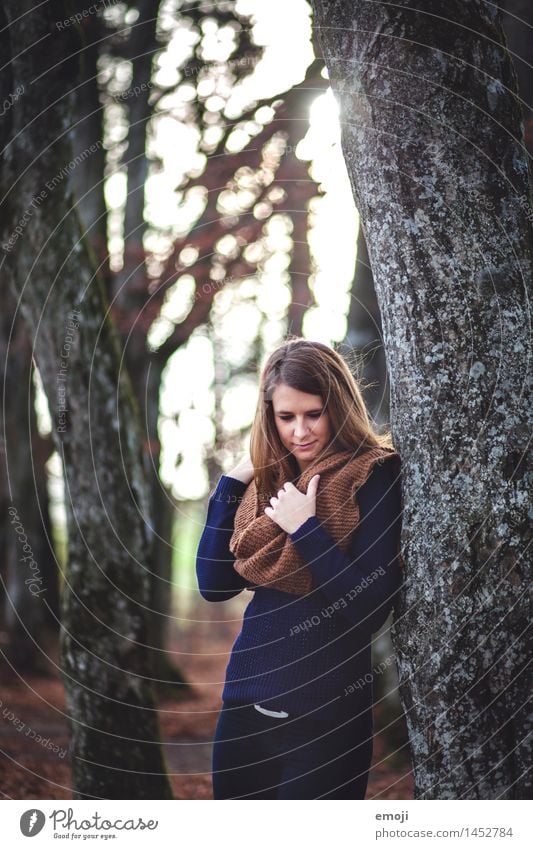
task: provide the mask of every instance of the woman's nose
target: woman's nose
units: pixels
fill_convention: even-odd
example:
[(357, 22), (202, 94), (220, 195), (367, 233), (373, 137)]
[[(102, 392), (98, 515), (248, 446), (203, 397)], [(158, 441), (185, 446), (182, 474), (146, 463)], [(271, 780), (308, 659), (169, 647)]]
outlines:
[(294, 432), (294, 435), (297, 437), (305, 435), (309, 431), (304, 421), (301, 421), (296, 421)]

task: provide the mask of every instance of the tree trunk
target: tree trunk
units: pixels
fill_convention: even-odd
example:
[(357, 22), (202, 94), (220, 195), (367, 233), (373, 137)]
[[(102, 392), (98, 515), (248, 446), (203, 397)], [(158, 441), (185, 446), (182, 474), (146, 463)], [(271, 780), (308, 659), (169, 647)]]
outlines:
[[(1, 503), (0, 568), (3, 592), (0, 626), (4, 631), (2, 639), (8, 661), (18, 673), (50, 674), (49, 652), (51, 641), (57, 642), (59, 623), (58, 573), (51, 541), (45, 464), (50, 455), (51, 440), (43, 439), (38, 432), (34, 407), (32, 349), (26, 326), (17, 312), (17, 303), (10, 290), (4, 286), (0, 293), (0, 358), (6, 402), (0, 411), (1, 432), (5, 438), (0, 463), (0, 499)], [(42, 581), (34, 582), (30, 565), (31, 559), (23, 549), (24, 545), (31, 546), (33, 557), (39, 565)], [(20, 525), (20, 516), (24, 516), (24, 525)]]
[[(113, 283), (113, 293), (116, 298), (115, 312), (123, 311), (130, 334), (125, 354), (127, 363), (133, 362), (135, 366), (146, 360), (146, 329), (142, 321), (128, 322), (128, 315), (133, 311), (135, 316), (146, 303), (147, 275), (145, 260), (144, 238), (147, 228), (144, 216), (145, 200), (145, 186), (148, 175), (147, 140), (147, 130), (153, 111), (149, 101), (152, 88), (152, 67), (154, 55), (159, 46), (156, 40), (156, 27), (159, 3), (152, 0), (141, 0), (137, 4), (139, 15), (130, 37), (127, 56), (132, 65), (131, 95), (124, 98), (128, 113), (127, 188), (124, 223), (124, 262), (122, 270), (116, 274)], [(135, 375), (131, 369), (132, 377), (135, 383)], [(137, 398), (142, 394), (139, 388)]]
[(531, 797), (527, 707), (526, 651), (528, 569), (525, 561), (528, 499), (525, 456), (531, 429), (526, 408), (528, 321), (526, 286), (531, 283), (532, 207), (514, 72), (504, 40), (498, 8), (480, 0), (391, 4), (315, 0), (317, 23), (331, 81), (342, 110), (342, 144), (354, 195), (364, 226), (382, 318), (391, 389), (391, 417), (394, 440), (403, 459), (405, 584), (392, 633), (399, 663), (401, 694), (410, 732), (417, 798), (520, 799)]
[(520, 97), (525, 128), (525, 139), (530, 157), (533, 156), (533, 40), (532, 36), (533, 24), (533, 6), (529, 0), (505, 0), (500, 5), (503, 15), (503, 26), (512, 60), (516, 71), (519, 97)]
[(152, 356), (150, 367), (146, 369), (145, 405), (141, 407), (146, 425), (146, 437), (144, 447), (144, 460), (153, 519), (152, 549), (150, 553), (153, 571), (150, 577), (150, 595), (148, 628), (151, 663), (154, 680), (156, 697), (177, 700), (191, 696), (192, 688), (181, 669), (167, 649), (171, 640), (172, 604), (172, 594), (173, 524), (176, 514), (173, 497), (159, 476), (160, 446), (158, 433), (160, 388), (164, 363)]
[(172, 525), (175, 513), (173, 503), (159, 476), (160, 449), (158, 436), (159, 398), (161, 375), (166, 362), (148, 350), (146, 338), (153, 316), (147, 307), (148, 276), (145, 261), (144, 238), (147, 228), (145, 217), (145, 186), (149, 168), (147, 153), (148, 126), (153, 113), (150, 97), (152, 90), (152, 64), (159, 45), (156, 34), (159, 5), (151, 0), (143, 0), (137, 4), (139, 15), (128, 42), (126, 56), (132, 63), (132, 80), (124, 101), (128, 110), (127, 193), (124, 220), (124, 266), (112, 281), (114, 300), (113, 313), (123, 340), (124, 357), (143, 424), (144, 464), (150, 498), (151, 514), (154, 520), (150, 555), (152, 564), (149, 612), (149, 642), (152, 656), (151, 661), (157, 696), (179, 698), (189, 695), (191, 687), (181, 669), (167, 650), (171, 607)]
[(382, 325), (363, 228), (359, 226), (357, 241), (356, 264), (352, 286), (347, 332), (343, 344), (348, 346), (349, 352), (353, 348), (357, 348), (363, 357), (361, 370), (358, 376), (368, 388), (365, 392), (365, 401), (376, 423), (389, 425), (389, 388), (384, 349), (382, 342)]
[(24, 87), (24, 95), (9, 113), (9, 142), (4, 158), (2, 194), (6, 197), (3, 222), (4, 267), (29, 328), (52, 417), (54, 442), (64, 464), (69, 562), (62, 602), (61, 663), (71, 724), (71, 744), (74, 798), (172, 798), (160, 745), (159, 732), (148, 664), (146, 612), (149, 596), (149, 541), (150, 514), (142, 465), (137, 412), (129, 383), (120, 367), (120, 348), (107, 314), (102, 282), (92, 269), (73, 204), (69, 172), (76, 166), (69, 140), (80, 53), (76, 26), (57, 29), (56, 22), (68, 18), (65, 4), (52, 2), (35, 9), (30, 2), (6, 2), (3, 7), (8, 18), (12, 83)]
[[(58, 573), (52, 545), (45, 464), (50, 448), (37, 432), (32, 381), (32, 360), (30, 340), (19, 315), (15, 325), (17, 329), (11, 341), (6, 379), (6, 396), (9, 400), (4, 417), (6, 439), (5, 450), (5, 487), (2, 494), (5, 507), (3, 514), (6, 525), (5, 576), (5, 623), (7, 635), (6, 657), (17, 673), (49, 675), (53, 670), (47, 657), (53, 641), (56, 645), (59, 632), (59, 612)], [(38, 563), (38, 576), (33, 565)]]
[[(100, 100), (98, 84), (98, 62), (99, 54), (109, 35), (102, 24), (101, 16), (93, 14), (83, 18), (82, 84), (78, 86), (75, 99), (73, 121), (73, 156), (79, 155), (85, 157), (72, 172), (73, 191), (82, 228), (93, 251), (100, 274), (104, 280), (106, 292), (110, 295), (111, 289), (109, 261), (107, 246), (107, 212), (104, 195), (104, 185), (106, 158), (106, 151), (103, 145), (103, 110)], [(93, 151), (89, 157), (84, 154), (92, 147)]]

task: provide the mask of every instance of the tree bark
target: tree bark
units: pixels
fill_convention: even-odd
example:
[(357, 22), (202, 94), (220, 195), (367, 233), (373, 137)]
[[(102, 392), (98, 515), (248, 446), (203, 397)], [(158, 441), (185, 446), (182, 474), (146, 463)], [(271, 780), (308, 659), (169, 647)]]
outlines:
[[(113, 293), (116, 299), (115, 312), (121, 310), (127, 314), (132, 311), (136, 314), (145, 306), (148, 283), (145, 262), (144, 238), (147, 228), (144, 212), (145, 204), (145, 186), (148, 175), (147, 130), (153, 111), (149, 101), (152, 88), (152, 67), (154, 56), (159, 45), (156, 40), (156, 25), (159, 3), (152, 0), (141, 0), (137, 4), (139, 15), (130, 38), (127, 57), (132, 63), (131, 95), (123, 100), (128, 109), (127, 188), (124, 223), (124, 264), (122, 270), (114, 276)], [(130, 336), (125, 353), (127, 362), (132, 361), (137, 368), (139, 361), (146, 362), (146, 331), (142, 321), (137, 321), (130, 329)], [(137, 397), (142, 395), (140, 388)]]
[(54, 441), (64, 466), (68, 529), (68, 568), (62, 601), (61, 664), (71, 725), (74, 798), (172, 798), (161, 749), (148, 660), (146, 614), (149, 596), (149, 514), (136, 408), (129, 383), (120, 365), (120, 346), (108, 317), (102, 282), (93, 272), (73, 202), (69, 173), (75, 165), (69, 138), (80, 56), (76, 26), (59, 29), (56, 24), (68, 18), (67, 6), (53, 1), (36, 8), (29, 2), (3, 4), (9, 27), (12, 83), (24, 87), (24, 95), (9, 114), (9, 145), (4, 153), (2, 193), (5, 198), (3, 222), (4, 267), (29, 328), (52, 416)]
[(354, 348), (359, 350), (362, 356), (362, 368), (358, 377), (363, 380), (363, 385), (368, 387), (365, 392), (365, 402), (377, 424), (389, 426), (389, 388), (384, 349), (382, 341), (382, 331), (381, 320), (363, 228), (358, 226), (356, 265), (351, 290), (351, 297), (347, 323), (347, 332), (343, 344), (348, 346), (349, 354)]
[[(51, 667), (47, 657), (51, 642), (57, 643), (59, 624), (58, 572), (52, 546), (45, 464), (51, 454), (51, 440), (42, 438), (38, 432), (34, 407), (32, 348), (27, 329), (17, 310), (17, 302), (9, 288), (5, 286), (0, 290), (0, 357), (3, 395), (7, 400), (0, 413), (1, 433), (5, 439), (0, 456), (0, 485), (1, 519), (0, 542), (0, 571), (3, 593), (0, 616), (0, 627), (4, 632), (2, 639), (9, 664), (19, 673), (51, 674)], [(22, 549), (25, 544), (31, 545), (34, 558), (39, 565), (42, 581), (34, 582), (29, 559)], [(8, 510), (14, 507), (17, 514), (24, 515), (24, 527), (20, 526), (15, 513)]]
[[(48, 675), (55, 672), (47, 656), (53, 642), (56, 646), (59, 633), (59, 600), (58, 571), (52, 545), (45, 463), (49, 455), (49, 443), (38, 434), (34, 405), (33, 373), (31, 346), (26, 328), (18, 316), (6, 353), (4, 377), (7, 403), (2, 417), (5, 436), (5, 460), (2, 464), (2, 514), (5, 525), (5, 560), (2, 566), (5, 594), (6, 659), (17, 673)], [(39, 565), (39, 575), (35, 574), (33, 561)], [(2, 302), (7, 302), (8, 290), (3, 293)]]
[(525, 130), (525, 139), (528, 150), (529, 156), (533, 157), (533, 40), (532, 36), (533, 24), (533, 7), (530, 0), (505, 0), (500, 5), (503, 16), (503, 26), (512, 60), (516, 71), (518, 87), (518, 92), (521, 104)]
[(342, 144), (356, 204), (363, 222), (381, 312), (391, 388), (391, 418), (394, 441), (403, 459), (405, 584), (392, 632), (399, 663), (401, 695), (410, 733), (417, 798), (523, 799), (531, 797), (528, 691), (526, 678), (528, 610), (526, 601), (528, 504), (525, 455), (531, 428), (527, 413), (528, 312), (525, 288), (530, 285), (533, 211), (514, 71), (505, 45), (498, 8), (480, 0), (391, 4), (315, 0), (316, 22), (332, 85), (342, 110)]
[[(107, 293), (111, 291), (109, 260), (107, 248), (107, 211), (104, 194), (106, 151), (103, 145), (103, 110), (100, 98), (98, 83), (98, 58), (109, 37), (98, 13), (84, 17), (81, 36), (83, 40), (82, 59), (83, 78), (76, 92), (73, 120), (73, 155), (82, 155), (92, 147), (96, 148), (90, 156), (86, 156), (72, 172), (73, 190), (84, 235), (94, 252), (94, 256)], [(76, 11), (81, 11), (87, 5), (83, 2)]]

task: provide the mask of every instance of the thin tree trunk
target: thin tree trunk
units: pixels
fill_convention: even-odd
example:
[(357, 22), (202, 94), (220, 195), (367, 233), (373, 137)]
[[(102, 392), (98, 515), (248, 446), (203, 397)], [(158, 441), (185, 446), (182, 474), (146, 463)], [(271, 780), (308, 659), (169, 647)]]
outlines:
[(498, 7), (478, 0), (402, 4), (315, 0), (316, 22), (333, 87), (342, 109), (342, 142), (355, 200), (363, 221), (382, 319), (391, 387), (391, 415), (394, 439), (403, 459), (404, 515), (403, 549), (407, 566), (406, 582), (393, 631), (400, 672), (401, 694), (410, 732), (417, 798), (521, 799), (530, 797), (531, 721), (527, 716), (526, 637), (528, 624), (526, 543), (528, 495), (525, 458), (531, 426), (527, 416), (528, 305), (525, 290), (531, 284), (532, 209), (515, 76), (504, 41)]
[[(132, 65), (131, 96), (124, 99), (128, 111), (127, 184), (127, 194), (124, 223), (124, 264), (122, 270), (114, 276), (113, 293), (116, 297), (115, 311), (118, 318), (120, 310), (124, 315), (125, 323), (130, 331), (126, 353), (126, 361), (138, 368), (139, 361), (146, 362), (146, 329), (141, 321), (131, 323), (131, 314), (137, 315), (146, 302), (147, 274), (145, 263), (144, 237), (147, 229), (147, 224), (144, 217), (145, 199), (145, 186), (148, 175), (147, 140), (147, 129), (153, 111), (149, 101), (152, 88), (152, 66), (155, 52), (159, 46), (156, 40), (156, 25), (159, 3), (152, 0), (141, 0), (137, 4), (139, 15), (129, 41), (127, 57)], [(135, 369), (131, 369), (132, 379), (135, 385)], [(140, 388), (135, 394), (139, 398), (142, 394)], [(139, 374), (139, 380), (143, 383), (144, 374)]]
[(352, 286), (347, 331), (344, 343), (349, 349), (356, 348), (363, 355), (362, 366), (358, 376), (368, 388), (365, 392), (365, 401), (376, 423), (389, 425), (389, 387), (385, 356), (382, 340), (382, 325), (363, 228), (359, 226), (357, 241), (356, 264)]
[(160, 388), (164, 363), (155, 357), (151, 358), (150, 368), (146, 370), (145, 417), (147, 436), (144, 446), (144, 459), (153, 519), (153, 528), (151, 558), (153, 572), (150, 577), (149, 638), (151, 661), (157, 697), (177, 699), (185, 698), (191, 694), (192, 688), (181, 669), (167, 649), (171, 640), (172, 596), (173, 523), (176, 515), (173, 497), (159, 476), (160, 448), (158, 429)]
[(160, 45), (155, 37), (159, 3), (143, 0), (137, 6), (139, 15), (128, 42), (126, 57), (132, 62), (132, 77), (129, 96), (123, 99), (128, 108), (127, 195), (124, 220), (124, 266), (112, 281), (114, 297), (113, 313), (123, 340), (125, 361), (139, 408), (144, 432), (144, 466), (149, 486), (151, 513), (153, 517), (151, 561), (152, 565), (149, 612), (149, 641), (152, 657), (151, 662), (158, 696), (179, 698), (187, 695), (191, 689), (184, 674), (167, 651), (171, 606), (172, 524), (175, 513), (171, 499), (159, 476), (159, 451), (158, 427), (160, 382), (165, 360), (148, 351), (146, 337), (150, 324), (146, 307), (148, 283), (144, 246), (144, 237), (147, 227), (144, 215), (145, 205), (145, 187), (149, 165), (146, 148), (149, 121), (153, 113), (150, 97), (152, 90), (152, 67), (154, 56)]
[[(59, 630), (58, 613), (58, 573), (52, 545), (45, 469), (46, 447), (36, 428), (31, 351), (28, 336), (19, 319), (17, 336), (20, 350), (10, 350), (9, 378), (6, 382), (9, 414), (5, 417), (6, 435), (5, 457), (6, 509), (3, 514), (7, 527), (5, 602), (7, 638), (6, 655), (9, 662), (18, 673), (50, 674), (52, 670), (48, 657), (52, 639), (56, 644)], [(34, 565), (38, 564), (38, 576)]]
[[(32, 351), (27, 329), (17, 312), (16, 303), (10, 290), (4, 287), (0, 295), (2, 310), (1, 338), (0, 342), (4, 397), (8, 399), (0, 414), (5, 444), (2, 452), (0, 469), (2, 516), (1, 572), (4, 595), (0, 620), (5, 631), (5, 655), (16, 672), (50, 674), (48, 655), (51, 640), (57, 641), (59, 622), (57, 569), (51, 542), (45, 464), (49, 456), (51, 441), (42, 438), (37, 430), (34, 402)], [(32, 560), (24, 546), (31, 547), (32, 556), (39, 567), (40, 581), (33, 581)]]
[(59, 31), (55, 23), (68, 17), (65, 5), (53, 2), (40, 6), (10, 1), (3, 4), (9, 26), (12, 80), (24, 87), (24, 96), (10, 113), (10, 143), (4, 154), (2, 193), (5, 197), (2, 240), (5, 252), (4, 269), (29, 327), (52, 418), (55, 444), (64, 464), (69, 562), (62, 603), (61, 663), (71, 724), (74, 798), (172, 798), (162, 753), (148, 660), (146, 610), (149, 598), (150, 513), (142, 465), (137, 410), (125, 372), (120, 370), (120, 347), (108, 317), (102, 282), (94, 276), (73, 204), (68, 175), (76, 165), (69, 140), (80, 48), (74, 26)]
[[(109, 260), (107, 246), (107, 212), (104, 195), (104, 182), (106, 158), (106, 151), (103, 145), (103, 110), (100, 100), (97, 76), (99, 54), (107, 34), (99, 15), (93, 14), (84, 17), (82, 34), (83, 42), (82, 58), (83, 80), (76, 93), (73, 133), (73, 154), (85, 157), (72, 172), (73, 190), (83, 231), (94, 252), (94, 257), (104, 281), (107, 294), (111, 291)], [(92, 150), (91, 155), (85, 156), (87, 150)]]

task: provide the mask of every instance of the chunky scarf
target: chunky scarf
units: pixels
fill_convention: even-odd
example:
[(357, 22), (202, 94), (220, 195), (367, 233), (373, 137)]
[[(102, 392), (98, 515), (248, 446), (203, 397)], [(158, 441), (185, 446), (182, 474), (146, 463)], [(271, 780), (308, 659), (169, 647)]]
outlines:
[[(235, 515), (234, 530), (230, 540), (230, 550), (235, 556), (234, 568), (242, 577), (258, 586), (266, 586), (298, 595), (306, 595), (314, 586), (312, 573), (303, 561), (287, 533), (264, 512), (264, 508), (270, 505), (270, 499), (265, 495), (259, 497), (254, 478), (247, 487)], [(299, 491), (305, 493), (312, 476), (320, 474), (316, 503), (316, 516), (344, 553), (348, 551), (351, 536), (359, 521), (359, 510), (355, 494), (357, 490), (367, 479), (375, 463), (381, 463), (392, 457), (399, 463), (399, 455), (391, 448), (377, 446), (354, 455), (352, 451), (338, 451), (325, 455), (309, 465), (294, 484)]]

